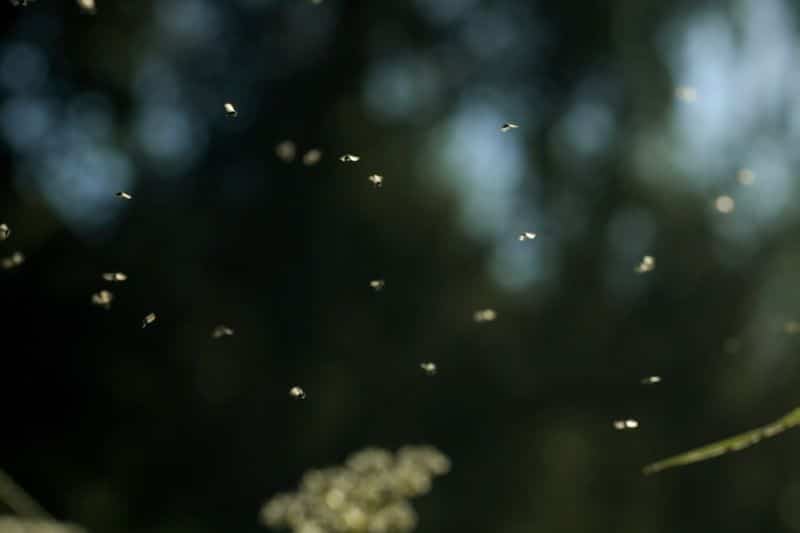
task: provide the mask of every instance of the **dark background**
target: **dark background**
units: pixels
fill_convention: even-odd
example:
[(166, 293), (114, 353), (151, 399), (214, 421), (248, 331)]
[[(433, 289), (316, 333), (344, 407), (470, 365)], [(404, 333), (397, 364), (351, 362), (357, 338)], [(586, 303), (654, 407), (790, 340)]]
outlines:
[[(301, 0), (99, 0), (95, 17), (68, 0), (40, 0), (24, 8), (3, 3), (0, 47), (0, 217), (14, 232), (0, 247), (3, 257), (20, 249), (28, 260), (17, 270), (1, 271), (0, 464), (54, 515), (102, 532), (262, 532), (256, 514), (266, 498), (293, 487), (308, 468), (332, 465), (366, 445), (433, 444), (451, 457), (454, 469), (417, 502), (421, 532), (785, 532), (800, 530), (800, 435), (790, 432), (741, 453), (645, 478), (640, 467), (651, 461), (774, 419), (798, 404), (799, 338), (784, 332), (786, 322), (800, 318), (800, 188), (795, 178), (800, 137), (799, 4), (788, 0), (695, 1), (325, 0), (320, 6)], [(286, 139), (325, 152), (317, 167), (280, 161), (273, 148)], [(128, 273), (109, 312), (90, 305), (108, 270)], [(646, 253), (656, 257), (655, 271), (639, 276), (632, 269)], [(497, 310), (497, 321), (477, 325), (471, 315), (483, 307)], [(220, 322), (236, 329), (236, 336), (214, 341), (209, 332)], [(724, 194), (736, 199), (733, 213), (719, 213), (713, 199)], [(639, 419), (638, 431), (614, 431), (613, 419)], [(681, 85), (696, 89), (696, 102), (675, 97)], [(736, 181), (742, 167), (757, 176), (749, 187)], [(438, 364), (438, 375), (426, 376), (418, 366), (425, 360)], [(305, 402), (288, 397), (293, 384), (306, 389)], [(223, 102), (234, 101), (240, 116), (225, 118)], [(386, 178), (381, 190), (366, 181), (376, 171)], [(647, 388), (639, 380), (655, 373), (664, 382)], [(341, 164), (339, 154), (360, 154), (359, 163)], [(157, 312), (158, 322), (142, 330), (141, 319)], [(506, 134), (497, 129), (508, 120), (522, 126)], [(387, 285), (377, 294), (367, 284), (378, 277)], [(523, 230), (539, 234), (533, 242), (517, 241)], [(134, 194), (130, 203), (113, 196), (120, 189)]]

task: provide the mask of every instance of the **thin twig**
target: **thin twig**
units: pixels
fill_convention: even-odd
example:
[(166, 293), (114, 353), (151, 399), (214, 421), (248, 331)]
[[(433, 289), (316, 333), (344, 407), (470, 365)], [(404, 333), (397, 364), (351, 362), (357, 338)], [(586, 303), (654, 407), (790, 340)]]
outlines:
[(800, 425), (800, 408), (797, 408), (779, 419), (766, 425), (721, 441), (697, 448), (676, 456), (653, 463), (643, 468), (644, 475), (653, 474), (671, 468), (692, 464), (723, 455), (730, 452), (736, 452), (756, 444), (763, 440), (779, 434), (786, 430)]
[(21, 517), (48, 519), (52, 519), (52, 516), (40, 505), (6, 473), (0, 468), (0, 502), (4, 503), (13, 511)]

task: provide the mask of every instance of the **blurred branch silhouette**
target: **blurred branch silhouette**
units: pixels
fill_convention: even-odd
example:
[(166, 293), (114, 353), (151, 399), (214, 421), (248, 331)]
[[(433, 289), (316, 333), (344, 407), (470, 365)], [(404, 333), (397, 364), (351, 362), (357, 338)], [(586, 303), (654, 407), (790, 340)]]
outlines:
[(0, 501), (7, 505), (10, 509), (21, 517), (40, 518), (50, 519), (53, 517), (6, 473), (0, 468)]

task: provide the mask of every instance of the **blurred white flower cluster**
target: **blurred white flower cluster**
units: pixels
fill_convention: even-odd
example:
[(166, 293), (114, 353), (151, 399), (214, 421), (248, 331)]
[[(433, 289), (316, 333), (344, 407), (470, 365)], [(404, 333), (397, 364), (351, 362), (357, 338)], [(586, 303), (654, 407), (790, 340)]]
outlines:
[(261, 512), (261, 520), (269, 527), (288, 527), (295, 533), (401, 533), (410, 531), (416, 526), (417, 516), (408, 499), (427, 493), (431, 487), (433, 477), (449, 472), (450, 462), (446, 456), (434, 448), (426, 446), (408, 446), (400, 449), (396, 454), (377, 448), (367, 448), (350, 456), (344, 466), (309, 471), (304, 474), (300, 489), (295, 493), (277, 495), (265, 504)]
[(84, 533), (84, 530), (76, 526), (70, 524), (66, 524), (49, 520), (37, 519), (21, 518), (13, 516), (0, 516), (0, 533)]

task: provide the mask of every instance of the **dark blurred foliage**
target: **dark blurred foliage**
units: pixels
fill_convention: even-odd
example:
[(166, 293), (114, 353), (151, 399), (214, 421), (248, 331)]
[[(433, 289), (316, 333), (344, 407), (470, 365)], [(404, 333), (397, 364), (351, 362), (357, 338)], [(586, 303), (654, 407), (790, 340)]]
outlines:
[[(258, 532), (257, 510), (266, 498), (294, 486), (306, 469), (334, 464), (366, 445), (432, 444), (450, 456), (454, 469), (417, 503), (421, 532), (800, 531), (800, 435), (791, 432), (736, 455), (650, 477), (640, 475), (644, 463), (777, 418), (798, 403), (798, 339), (783, 328), (800, 314), (798, 143), (800, 135), (797, 4), (786, 0), (689, 1), (325, 0), (320, 6), (301, 0), (98, 0), (96, 16), (86, 15), (70, 0), (40, 0), (25, 7), (3, 5), (0, 44), (0, 220), (13, 228), (1, 255), (20, 249), (28, 259), (20, 268), (2, 272), (2, 354), (0, 464), (52, 513), (98, 532)], [(104, 287), (116, 294), (110, 312), (90, 305), (90, 295)], [(291, 164), (276, 158), (274, 146), (289, 138), (299, 149)], [(656, 270), (640, 276), (632, 271), (645, 253), (656, 257)], [(303, 166), (298, 157), (313, 147), (325, 153), (317, 166)], [(714, 199), (724, 193), (737, 201), (729, 215), (715, 210)], [(129, 275), (127, 283), (108, 285), (99, 275), (117, 270)], [(232, 326), (236, 335), (213, 341), (210, 332), (218, 323)], [(497, 321), (475, 324), (474, 310), (495, 308)], [(614, 431), (617, 417), (640, 420), (636, 431)], [(737, 182), (737, 170), (747, 167), (757, 176), (751, 186)], [(681, 85), (696, 89), (696, 102), (674, 96)], [(439, 374), (428, 377), (418, 365), (435, 361)], [(386, 177), (380, 190), (366, 180), (375, 171)], [(639, 380), (655, 373), (664, 382), (646, 388)], [(304, 402), (288, 396), (294, 384), (307, 391)], [(225, 117), (225, 101), (236, 103), (238, 118)], [(358, 163), (340, 164), (344, 152), (362, 156)], [(523, 230), (539, 234), (533, 242), (516, 240)], [(371, 279), (385, 279), (383, 292), (369, 289)], [(149, 311), (158, 315), (155, 325), (140, 327)], [(121, 189), (134, 195), (129, 203), (114, 196)], [(521, 128), (499, 133), (508, 120)]]

